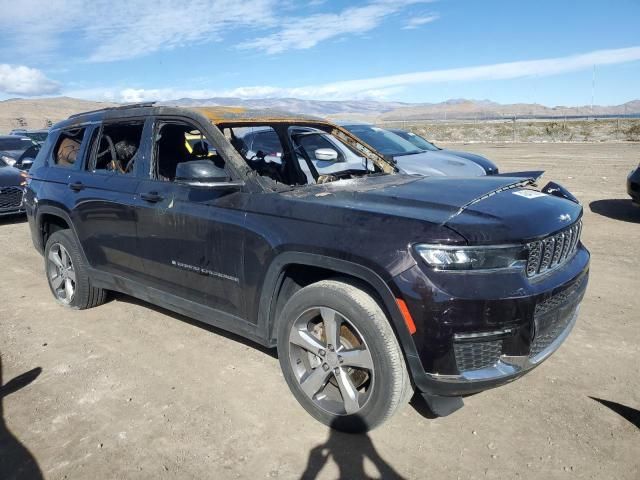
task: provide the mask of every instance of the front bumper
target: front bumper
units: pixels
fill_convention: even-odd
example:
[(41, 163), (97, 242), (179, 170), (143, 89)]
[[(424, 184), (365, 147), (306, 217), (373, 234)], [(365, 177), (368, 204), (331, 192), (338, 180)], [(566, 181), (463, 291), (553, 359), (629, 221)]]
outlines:
[(395, 278), (395, 285), (399, 287), (416, 325), (413, 343), (405, 351), (417, 390), (433, 395), (456, 396), (470, 394), (507, 383), (523, 375), (540, 364), (555, 352), (567, 337), (575, 324), (580, 304), (587, 287), (589, 254), (581, 245), (575, 256), (561, 269), (533, 282), (518, 276), (495, 273), (452, 275), (447, 273), (432, 275), (416, 266)]

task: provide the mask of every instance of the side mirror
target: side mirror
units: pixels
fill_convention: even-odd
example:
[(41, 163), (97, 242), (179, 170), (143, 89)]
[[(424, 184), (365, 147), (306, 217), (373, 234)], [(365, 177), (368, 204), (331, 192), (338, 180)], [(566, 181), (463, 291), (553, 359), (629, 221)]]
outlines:
[(15, 164), (14, 166), (22, 170), (29, 170), (35, 160), (32, 158), (25, 158), (20, 161), (20, 162)]
[(177, 165), (175, 178), (175, 182), (197, 187), (221, 187), (225, 186), (232, 187), (238, 187), (242, 186), (242, 182), (231, 182), (231, 179), (225, 170), (214, 165), (213, 161), (207, 160), (197, 160), (193, 161), (183, 162)]
[(321, 148), (315, 150), (314, 155), (317, 160), (326, 161), (337, 161), (338, 157), (338, 153), (336, 150), (329, 148)]

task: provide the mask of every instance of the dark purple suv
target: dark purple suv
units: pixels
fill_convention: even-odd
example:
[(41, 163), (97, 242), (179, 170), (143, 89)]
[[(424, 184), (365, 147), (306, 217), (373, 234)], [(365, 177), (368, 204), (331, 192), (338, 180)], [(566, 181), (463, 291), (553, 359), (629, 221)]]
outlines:
[[(33, 242), (44, 257), (47, 280), (54, 298), (64, 306), (83, 310), (104, 303), (108, 291), (123, 292), (243, 336), (277, 350), (285, 380), (298, 401), (314, 418), (341, 430), (360, 431), (375, 427), (391, 416), (416, 391), (423, 395), (435, 413), (445, 415), (462, 405), (462, 396), (510, 382), (545, 361), (561, 344), (572, 329), (588, 280), (589, 254), (580, 241), (582, 208), (572, 195), (557, 184), (535, 187), (539, 172), (463, 178), (415, 176), (398, 173), (395, 163), (338, 125), (311, 118), (213, 108), (192, 109), (139, 105), (83, 113), (55, 125), (30, 171), (25, 200)], [(241, 139), (253, 129), (272, 129), (279, 142), (277, 162), (270, 160), (269, 152), (249, 150)], [(363, 160), (344, 162), (331, 145), (338, 140)], [(298, 133), (319, 131), (331, 142), (313, 143)], [(318, 170), (320, 162), (335, 162), (328, 174)]]

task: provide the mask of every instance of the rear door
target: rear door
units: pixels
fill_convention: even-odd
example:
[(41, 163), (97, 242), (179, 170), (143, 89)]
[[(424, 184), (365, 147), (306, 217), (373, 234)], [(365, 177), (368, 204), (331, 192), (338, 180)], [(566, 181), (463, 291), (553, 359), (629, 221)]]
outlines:
[(96, 126), (91, 133), (91, 140), (87, 148), (86, 160), (79, 169), (72, 173), (69, 180), (69, 187), (75, 200), (72, 215), (78, 236), (91, 266), (106, 272), (128, 278), (140, 278), (143, 271), (143, 264), (137, 248), (137, 213), (135, 207), (135, 196), (139, 181), (138, 175), (144, 160), (149, 142), (143, 140), (150, 134), (146, 131), (151, 125), (143, 119), (128, 119), (108, 122)]
[[(157, 118), (154, 127), (154, 143), (146, 177), (138, 185), (137, 206), (138, 238), (147, 284), (178, 297), (239, 317), (243, 317), (242, 277), (245, 215), (242, 207), (246, 193), (216, 188), (188, 186), (175, 181), (176, 168), (180, 163), (197, 160), (209, 160), (222, 167), (224, 162), (210, 146), (215, 146), (205, 135), (203, 128), (194, 122), (181, 119)], [(189, 138), (200, 137), (208, 145), (199, 152), (187, 147)]]

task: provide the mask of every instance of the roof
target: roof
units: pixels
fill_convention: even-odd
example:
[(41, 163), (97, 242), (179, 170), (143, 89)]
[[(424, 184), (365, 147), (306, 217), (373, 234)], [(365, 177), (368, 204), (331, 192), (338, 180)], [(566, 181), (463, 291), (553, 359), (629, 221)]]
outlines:
[(203, 115), (215, 124), (226, 123), (253, 123), (257, 121), (262, 121), (271, 123), (276, 122), (285, 122), (289, 123), (293, 121), (298, 122), (303, 121), (323, 122), (324, 120), (320, 118), (306, 115), (295, 114), (271, 109), (251, 109), (243, 107), (202, 106), (204, 107), (187, 107), (187, 109), (194, 111)]
[(293, 122), (300, 123), (331, 123), (318, 117), (290, 113), (273, 109), (253, 109), (242, 107), (204, 106), (188, 106), (165, 104), (143, 103), (124, 105), (75, 114), (71, 116), (66, 120), (59, 123), (66, 126), (87, 121), (99, 121), (103, 119), (110, 118), (168, 113), (175, 113), (181, 111), (189, 111), (203, 116), (215, 124), (231, 123), (235, 124), (242, 123), (253, 123), (257, 122), (274, 123), (278, 122), (289, 123)]

